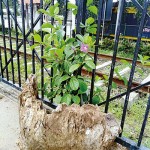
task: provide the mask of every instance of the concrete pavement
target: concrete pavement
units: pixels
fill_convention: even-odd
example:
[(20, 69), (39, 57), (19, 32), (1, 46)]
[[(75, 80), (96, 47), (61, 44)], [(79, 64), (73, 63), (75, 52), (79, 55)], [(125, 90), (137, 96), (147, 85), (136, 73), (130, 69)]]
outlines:
[(19, 123), (18, 106), (17, 99), (18, 95), (18, 91), (13, 89), (13, 88), (4, 83), (0, 82), (0, 150), (19, 150), (17, 144), (19, 137)]

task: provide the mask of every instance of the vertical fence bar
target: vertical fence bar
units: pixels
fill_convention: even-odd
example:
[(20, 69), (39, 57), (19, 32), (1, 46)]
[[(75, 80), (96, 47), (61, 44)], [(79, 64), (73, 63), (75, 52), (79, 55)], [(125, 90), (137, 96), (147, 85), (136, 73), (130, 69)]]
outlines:
[[(6, 66), (7, 62), (7, 56), (6, 45), (5, 32), (4, 19), (3, 14), (3, 10), (2, 1), (0, 1), (0, 8), (1, 16), (2, 28), (3, 40), (4, 50), (5, 64)], [(9, 80), (8, 67), (6, 67), (6, 76), (8, 82)], [(2, 68), (2, 70), (3, 70), (3, 69)], [(3, 74), (3, 71), (2, 72)]]
[[(99, 40), (101, 28), (101, 24), (102, 14), (102, 9), (104, 0), (99, 0), (99, 5), (98, 10), (99, 8), (98, 15), (98, 23), (97, 28), (96, 39), (95, 46), (94, 61), (95, 66), (97, 63), (97, 58), (99, 46)], [(91, 86), (90, 93), (90, 103), (92, 103), (93, 93), (94, 89), (95, 75), (96, 69), (93, 69), (92, 74)]]
[[(85, 24), (85, 22), (87, 15), (87, 9), (86, 8), (87, 0), (83, 0), (83, 4), (82, 15), (82, 23)], [(85, 29), (83, 27), (81, 30), (82, 35), (84, 35)]]
[[(32, 30), (34, 29), (33, 26), (34, 19), (33, 16), (33, 0), (30, 0), (30, 9), (31, 17), (30, 15), (31, 20), (30, 18), (31, 26), (31, 33), (35, 32)], [(35, 51), (33, 48), (32, 53), (32, 73), (35, 74)], [(31, 42), (33, 46), (34, 44), (34, 38), (32, 36)]]
[[(130, 94), (130, 92), (132, 85), (133, 78), (135, 70), (136, 64), (137, 59), (140, 46), (141, 39), (143, 31), (143, 29), (144, 25), (147, 12), (148, 4), (148, 0), (145, 0), (144, 3), (144, 10), (143, 10), (140, 24), (139, 28), (137, 41), (134, 53), (133, 61), (132, 62), (132, 66), (129, 79), (128, 82), (127, 92), (126, 94), (124, 106), (123, 113), (121, 121), (121, 127), (123, 131), (123, 129), (125, 120), (126, 114), (128, 103), (129, 98)], [(121, 132), (120, 137), (122, 134)]]
[(76, 34), (79, 34), (81, 32), (80, 23), (82, 20), (82, 12), (83, 4), (83, 0), (78, 0), (77, 3), (78, 8), (77, 15), (77, 19), (76, 30)]
[[(51, 21), (52, 26), (54, 23), (54, 18), (52, 16)], [(54, 4), (54, 0), (52, 0), (51, 3), (52, 7)]]
[[(41, 97), (43, 101), (44, 97), (44, 88), (43, 90), (44, 84), (44, 61), (42, 57), (44, 54), (43, 49), (43, 45), (41, 45), (41, 90), (42, 88), (41, 93)], [(43, 22), (43, 15), (42, 13), (40, 20), (40, 26), (42, 26)], [(43, 9), (43, 0), (40, 0), (40, 9)], [(41, 37), (43, 43), (43, 32), (41, 29)]]
[[(77, 19), (76, 34), (81, 34), (79, 33), (84, 34), (84, 29), (81, 29), (80, 24), (82, 21), (83, 25), (85, 23), (86, 9), (87, 0), (80, 0), (82, 1), (78, 1), (78, 6)], [(78, 70), (78, 75), (81, 75), (82, 68), (81, 66)]]
[(15, 27), (16, 37), (16, 47), (17, 55), (17, 59), (18, 73), (18, 79), (19, 87), (21, 87), (21, 80), (20, 67), (20, 61), (19, 56), (20, 58), (18, 48), (18, 34), (17, 21), (17, 13), (16, 0), (13, 0), (14, 12), (14, 16), (15, 20), (14, 18), (15, 23)]
[(66, 39), (67, 25), (67, 19), (68, 11), (67, 6), (68, 0), (64, 0), (64, 22), (63, 23), (65, 27), (64, 28), (65, 34), (64, 39)]
[(103, 17), (102, 30), (101, 38), (101, 42), (103, 42), (104, 33), (105, 25), (106, 12), (107, 4), (107, 0), (105, 0), (103, 6), (104, 14), (103, 12)]
[[(6, 11), (7, 9), (8, 24), (8, 31), (9, 37), (10, 51), (10, 57), (12, 58), (12, 54), (13, 56), (12, 49), (12, 45), (11, 32), (11, 24), (10, 19), (9, 6), (9, 1), (7, 0), (6, 3), (7, 1), (7, 6)], [(14, 65), (13, 58), (11, 61), (11, 67), (12, 75), (12, 79), (13, 85), (15, 83), (14, 76)]]
[(26, 51), (26, 42), (25, 29), (25, 21), (24, 8), (24, 0), (21, 0), (21, 6), (22, 20), (22, 27), (23, 41), (24, 55), (24, 65), (25, 77), (25, 81), (27, 78), (27, 64)]
[(110, 94), (112, 86), (112, 83), (114, 71), (116, 60), (117, 51), (119, 39), (120, 33), (121, 24), (122, 16), (123, 13), (125, 0), (120, 0), (119, 2), (118, 11), (116, 25), (115, 34), (114, 49), (112, 60), (112, 63), (110, 73), (108, 87), (106, 101), (105, 109), (105, 113), (109, 112), (108, 111), (109, 104)]
[(150, 97), (149, 95), (147, 106), (145, 113), (144, 118), (141, 129), (139, 137), (137, 146), (140, 147), (142, 140), (144, 132), (146, 125), (146, 124), (148, 117), (150, 109)]
[[(53, 68), (51, 68), (51, 81), (50, 86), (52, 87), (52, 82), (53, 72)], [(54, 25), (54, 18), (52, 16), (51, 20), (51, 24)], [(54, 0), (52, 0), (51, 3), (51, 5), (54, 5)], [(53, 103), (53, 99), (51, 99), (51, 103)], [(53, 41), (52, 40), (51, 45), (53, 45)], [(53, 90), (51, 87), (51, 92), (53, 92)]]
[(85, 29), (81, 30), (80, 25), (81, 21), (84, 25), (85, 24), (86, 16), (86, 10), (87, 12), (86, 8), (87, 0), (79, 0), (81, 1), (78, 0), (77, 3), (78, 8), (77, 17), (77, 18), (76, 33), (79, 34), (81, 33), (84, 34), (84, 30)]

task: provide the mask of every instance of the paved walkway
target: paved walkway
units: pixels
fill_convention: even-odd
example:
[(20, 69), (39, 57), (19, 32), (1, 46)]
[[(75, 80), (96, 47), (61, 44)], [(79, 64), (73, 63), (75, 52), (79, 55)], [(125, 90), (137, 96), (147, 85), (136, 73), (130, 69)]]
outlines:
[(19, 150), (19, 147), (18, 149), (17, 144), (19, 136), (19, 126), (18, 105), (17, 100), (18, 92), (19, 91), (15, 90), (6, 84), (0, 82), (0, 150)]

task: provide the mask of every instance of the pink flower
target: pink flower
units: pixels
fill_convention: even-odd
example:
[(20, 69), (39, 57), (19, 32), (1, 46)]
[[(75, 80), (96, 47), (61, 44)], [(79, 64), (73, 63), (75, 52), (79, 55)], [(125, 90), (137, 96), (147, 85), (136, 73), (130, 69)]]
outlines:
[(80, 49), (82, 52), (87, 53), (89, 49), (89, 46), (87, 44), (83, 44), (82, 42)]

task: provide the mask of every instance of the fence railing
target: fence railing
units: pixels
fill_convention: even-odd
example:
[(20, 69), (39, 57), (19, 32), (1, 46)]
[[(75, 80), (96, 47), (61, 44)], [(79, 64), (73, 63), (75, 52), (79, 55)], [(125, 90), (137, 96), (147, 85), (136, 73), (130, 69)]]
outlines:
[[(41, 99), (45, 103), (55, 108), (56, 106), (53, 102), (53, 100), (49, 101), (45, 99), (44, 92), (44, 87), (47, 79), (52, 80), (48, 77), (52, 77), (53, 73), (53, 70), (45, 64), (44, 53), (44, 46), (39, 46), (35, 47), (31, 51), (29, 47), (36, 43), (31, 35), (34, 31), (37, 26), (41, 27), (43, 23), (43, 14), (34, 12), (34, 7), (35, 5), (34, 0), (30, 0), (30, 8), (30, 29), (26, 28), (25, 7), (25, 0), (20, 0), (21, 18), (18, 23), (18, 9), (17, 0), (10, 1), (8, 0), (1, 0), (0, 3), (1, 21), (1, 25), (2, 33), (0, 43), (2, 44), (0, 47), (0, 74), (2, 78), (2, 81), (21, 90), (23, 84), (27, 78), (30, 73), (37, 74), (40, 85), (41, 92), (40, 90)], [(144, 0), (144, 4), (142, 8), (138, 2), (134, 1), (142, 13), (140, 25), (138, 29), (137, 40), (134, 52), (130, 74), (126, 87), (126, 91), (116, 95), (112, 97), (111, 95), (113, 82), (114, 73), (114, 69), (116, 64), (116, 59), (119, 39), (121, 28), (121, 22), (124, 6), (125, 0), (120, 0), (119, 2), (117, 18), (115, 29), (114, 49), (112, 58), (111, 69), (110, 69), (106, 95), (106, 99), (98, 104), (105, 106), (105, 113), (108, 113), (110, 103), (115, 100), (125, 95), (125, 100), (122, 112), (121, 123), (121, 127), (123, 132), (127, 111), (130, 93), (138, 90), (146, 86), (150, 85), (150, 81), (149, 81), (134, 88), (132, 88), (132, 84), (134, 76), (136, 64), (137, 59), (145, 20), (147, 16), (147, 11), (149, 3), (149, 0)], [(147, 103), (147, 104), (138, 139), (138, 142), (136, 143), (122, 136), (122, 132), (116, 141), (122, 145), (130, 149), (139, 149), (143, 150), (148, 148), (141, 146), (141, 143), (143, 136), (150, 108), (150, 96)], [(102, 18), (102, 14), (105, 14), (103, 7), (107, 1), (103, 0), (99, 0), (98, 3), (98, 7), (97, 26), (95, 38), (94, 63), (97, 64), (98, 58), (98, 54), (100, 42), (101, 29), (103, 21)], [(73, 32), (73, 36), (80, 33), (84, 33), (84, 29), (80, 27), (80, 23), (85, 24), (87, 11), (86, 6), (87, 0), (77, 0), (76, 3), (78, 7), (77, 15), (74, 18), (76, 19), (75, 24), (76, 28)], [(92, 103), (92, 99), (94, 92), (96, 72), (96, 69), (93, 69), (91, 74), (90, 97), (89, 103)], [(67, 28), (67, 14), (68, 10), (67, 6), (67, 0), (63, 1), (64, 26), (64, 30), (71, 30)], [(43, 5), (43, 0), (40, 0), (39, 7), (46, 10), (52, 5), (53, 5), (54, 1)], [(4, 16), (4, 8), (7, 12), (7, 22), (5, 21)], [(39, 31), (42, 41), (44, 36), (42, 31)], [(52, 17), (50, 21), (53, 26), (55, 22)], [(11, 27), (11, 19), (14, 23), (14, 28)], [(64, 38), (66, 38), (66, 34)]]

